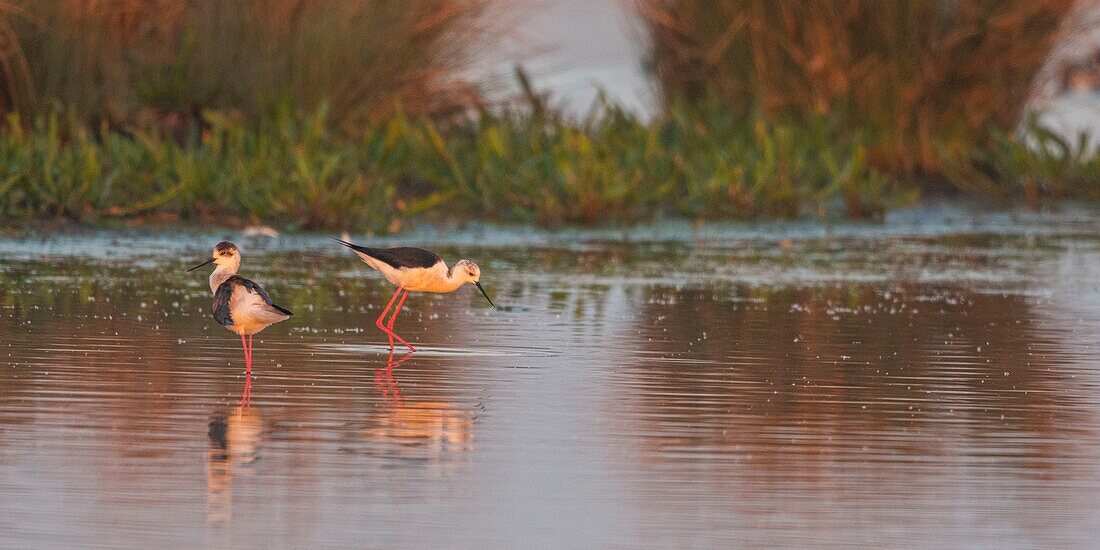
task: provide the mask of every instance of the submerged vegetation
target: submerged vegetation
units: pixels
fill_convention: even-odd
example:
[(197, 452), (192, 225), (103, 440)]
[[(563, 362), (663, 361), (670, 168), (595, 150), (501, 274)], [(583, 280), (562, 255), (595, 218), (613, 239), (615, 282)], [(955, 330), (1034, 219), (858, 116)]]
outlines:
[(266, 223), (284, 227), (394, 231), (412, 215), (444, 218), (466, 213), (487, 219), (548, 225), (627, 223), (665, 216), (705, 219), (824, 217), (876, 218), (891, 207), (910, 204), (929, 183), (949, 181), (967, 191), (1007, 201), (1066, 197), (1100, 200), (1100, 161), (1084, 141), (1072, 144), (1033, 124), (1016, 132), (1024, 98), (1068, 2), (819, 2), (776, 4), (744, 0), (719, 3), (713, 14), (688, 0), (639, 1), (654, 40), (654, 72), (665, 93), (664, 110), (651, 120), (608, 104), (600, 104), (579, 121), (549, 107), (520, 74), (526, 103), (488, 107), (459, 75), (477, 41), (488, 0), (383, 1), (379, 0), (197, 2), (189, 0), (50, 1), (0, 0), (0, 105), (8, 114), (0, 126), (0, 213), (6, 220), (217, 219), (223, 223)]

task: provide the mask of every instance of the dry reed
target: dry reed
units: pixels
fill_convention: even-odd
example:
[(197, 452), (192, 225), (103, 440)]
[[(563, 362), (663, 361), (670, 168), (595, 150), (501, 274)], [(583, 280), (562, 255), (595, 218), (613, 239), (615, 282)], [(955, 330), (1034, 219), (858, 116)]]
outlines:
[(852, 132), (869, 133), (868, 154), (873, 166), (901, 175), (942, 175), (942, 150), (990, 146), (997, 131), (1010, 131), (1019, 121), (1036, 76), (1052, 48), (1063, 17), (1074, 0), (919, 0), (900, 2), (872, 0), (801, 0), (793, 3), (768, 0), (637, 0), (652, 44), (650, 65), (670, 102), (681, 96), (695, 102), (715, 102), (740, 114), (760, 108), (770, 115), (788, 114), (802, 117), (823, 114), (844, 120)]
[(341, 125), (355, 128), (399, 108), (411, 114), (441, 115), (476, 104), (476, 88), (459, 77), (479, 39), (487, 0), (100, 0), (0, 0), (0, 106), (28, 116), (64, 105), (93, 121), (105, 120), (125, 126), (149, 117), (197, 119), (202, 109), (238, 110), (253, 117), (286, 104), (310, 113), (324, 102)]

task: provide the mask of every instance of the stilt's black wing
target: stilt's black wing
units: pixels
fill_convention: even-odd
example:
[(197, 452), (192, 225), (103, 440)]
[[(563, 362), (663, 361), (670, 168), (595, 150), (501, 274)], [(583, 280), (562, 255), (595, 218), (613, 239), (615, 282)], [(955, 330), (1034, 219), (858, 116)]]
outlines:
[(232, 296), (233, 288), (232, 280), (236, 277), (231, 277), (219, 286), (214, 296), (214, 300), (212, 308), (213, 316), (218, 323), (224, 326), (229, 326), (233, 325), (229, 304)]
[(442, 261), (439, 255), (423, 249), (411, 247), (399, 247), (386, 249), (363, 247), (338, 239), (333, 239), (355, 251), (371, 257), (398, 269), (403, 268), (429, 268)]
[(213, 316), (218, 323), (230, 327), (233, 323), (230, 308), (230, 303), (235, 286), (240, 285), (250, 292), (258, 294), (266, 304), (286, 315), (290, 316), (294, 315), (291, 311), (275, 303), (266, 291), (256, 283), (248, 279), (234, 275), (220, 285), (215, 293), (213, 307)]

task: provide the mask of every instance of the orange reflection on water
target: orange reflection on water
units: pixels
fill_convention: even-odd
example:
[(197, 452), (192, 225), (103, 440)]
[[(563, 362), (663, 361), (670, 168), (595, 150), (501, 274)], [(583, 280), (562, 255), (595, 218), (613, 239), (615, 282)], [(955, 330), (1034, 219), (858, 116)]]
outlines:
[(449, 452), (471, 450), (473, 438), (473, 411), (459, 408), (451, 403), (435, 401), (408, 401), (402, 396), (399, 383), (394, 373), (397, 368), (412, 358), (414, 354), (406, 354), (396, 361), (391, 350), (386, 367), (375, 370), (376, 388), (383, 397), (386, 405), (382, 413), (372, 418), (362, 433), (366, 438), (390, 446), (418, 448), (429, 455), (436, 456)]

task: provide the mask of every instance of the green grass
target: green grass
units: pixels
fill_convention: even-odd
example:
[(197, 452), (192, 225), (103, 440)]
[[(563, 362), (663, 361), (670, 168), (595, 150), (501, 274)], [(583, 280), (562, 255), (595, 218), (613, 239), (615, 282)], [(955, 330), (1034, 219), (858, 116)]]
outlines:
[(1088, 135), (1082, 133), (1074, 140), (1069, 140), (1041, 126), (1034, 120), (1029, 120), (1020, 132), (1013, 134), (996, 133), (992, 146), (985, 149), (973, 149), (961, 151), (947, 150), (943, 152), (946, 173), (951, 182), (961, 189), (975, 195), (990, 197), (1004, 203), (1022, 202), (1033, 208), (1038, 207), (1044, 199), (1070, 199), (1082, 201), (1100, 201), (1100, 154), (1090, 148)]
[[(400, 114), (362, 128), (352, 135), (336, 129), (326, 108), (304, 117), (287, 107), (253, 125), (222, 112), (206, 112), (203, 130), (181, 140), (152, 132), (128, 134), (86, 127), (75, 113), (55, 112), (27, 124), (12, 114), (0, 130), (0, 213), (8, 224), (48, 218), (82, 221), (176, 219), (236, 224), (265, 223), (283, 228), (394, 231), (411, 219), (452, 219), (463, 216), (554, 227), (569, 224), (626, 224), (669, 217), (693, 220), (779, 218), (880, 218), (887, 209), (911, 204), (919, 194), (909, 179), (880, 171), (869, 164), (867, 145), (823, 116), (782, 122), (756, 114), (737, 116), (725, 110), (699, 110), (680, 103), (655, 121), (645, 121), (612, 105), (603, 105), (578, 123), (551, 111), (535, 109), (482, 113), (477, 119), (445, 123)], [(1001, 136), (992, 149), (946, 152), (950, 178), (977, 195), (1035, 203), (1049, 197), (1099, 200), (1100, 160), (1034, 125), (1023, 137)]]
[(222, 218), (230, 222), (268, 221), (289, 227), (316, 228), (343, 225), (360, 228), (384, 228), (394, 213), (391, 204), (405, 141), (387, 133), (388, 127), (376, 127), (357, 140), (337, 139), (323, 112), (299, 121), (287, 113), (254, 127), (247, 127), (222, 114), (210, 113), (206, 118), (209, 129), (180, 146), (175, 140), (152, 134), (124, 135), (111, 131), (91, 132), (72, 119), (56, 114), (41, 118), (25, 130), (16, 116), (11, 117), (0, 135), (0, 212), (10, 219), (61, 218), (79, 220), (160, 215), (189, 219)]

